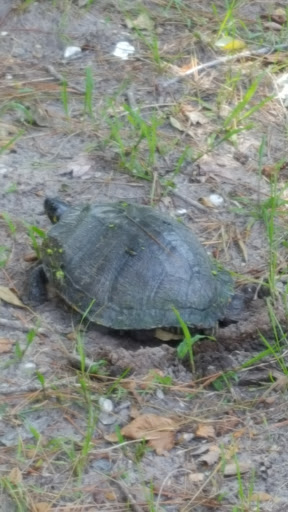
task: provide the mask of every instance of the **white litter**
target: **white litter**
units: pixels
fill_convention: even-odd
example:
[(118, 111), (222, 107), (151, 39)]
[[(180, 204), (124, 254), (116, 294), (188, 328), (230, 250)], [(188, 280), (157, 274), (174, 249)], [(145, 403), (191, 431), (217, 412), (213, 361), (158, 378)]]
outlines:
[(276, 85), (278, 92), (278, 97), (283, 103), (286, 108), (288, 105), (288, 75), (286, 72), (285, 74), (279, 77), (276, 81)]
[(74, 46), (67, 46), (64, 52), (64, 58), (68, 58), (67, 59), (75, 56), (81, 53), (82, 51), (80, 47)]
[(219, 206), (223, 204), (224, 200), (223, 197), (217, 194), (211, 194), (209, 197), (210, 202), (215, 206)]
[(113, 55), (122, 59), (122, 60), (126, 60), (130, 57), (129, 56), (134, 54), (135, 50), (135, 49), (130, 43), (126, 41), (118, 42), (113, 52)]

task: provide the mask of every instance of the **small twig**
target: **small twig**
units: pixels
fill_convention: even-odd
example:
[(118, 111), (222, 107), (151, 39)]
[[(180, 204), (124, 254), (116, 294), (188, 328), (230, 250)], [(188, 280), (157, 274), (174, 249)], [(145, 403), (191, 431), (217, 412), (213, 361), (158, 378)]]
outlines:
[(208, 211), (206, 207), (200, 203), (192, 199), (182, 195), (180, 192), (173, 190), (172, 193), (175, 197), (177, 197), (185, 202), (198, 209), (207, 213), (207, 211)]
[(126, 95), (127, 99), (129, 105), (132, 110), (136, 110), (138, 108), (137, 103), (135, 98), (134, 93), (133, 87), (131, 87), (126, 91)]
[(225, 56), (205, 63), (192, 68), (180, 75), (176, 77), (165, 82), (162, 86), (166, 87), (175, 83), (179, 80), (193, 74), (197, 73), (202, 70), (217, 66), (232, 61), (238, 60), (244, 58), (269, 54), (277, 51), (284, 50), (288, 49), (288, 44), (283, 44), (272, 47), (264, 47), (257, 50), (249, 51), (244, 51), (234, 55)]
[[(62, 83), (68, 81), (59, 73), (58, 73), (52, 65), (47, 65), (43, 67), (47, 71), (55, 78)], [(69, 86), (78, 92), (82, 94), (85, 94), (85, 89), (78, 86), (70, 83)]]
[(138, 505), (132, 496), (129, 492), (126, 486), (119, 480), (113, 479), (113, 482), (116, 483), (122, 492), (128, 503), (130, 507), (133, 512), (144, 512), (143, 508)]

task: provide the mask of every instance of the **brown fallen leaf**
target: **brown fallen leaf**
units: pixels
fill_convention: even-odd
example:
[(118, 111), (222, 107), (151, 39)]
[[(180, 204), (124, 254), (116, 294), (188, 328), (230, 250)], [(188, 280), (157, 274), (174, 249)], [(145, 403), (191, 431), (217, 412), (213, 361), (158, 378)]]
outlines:
[(239, 429), (233, 433), (233, 437), (237, 439), (243, 437), (245, 434), (246, 436), (247, 431), (247, 427), (244, 427)]
[(208, 452), (202, 455), (199, 459), (200, 462), (204, 462), (208, 464), (210, 466), (216, 463), (218, 460), (220, 456), (221, 452), (220, 448), (216, 445), (211, 445)]
[(50, 512), (52, 508), (50, 504), (46, 502), (36, 502), (38, 503), (33, 503), (33, 512)]
[(104, 435), (103, 438), (107, 441), (113, 443), (115, 443), (119, 441), (119, 437), (116, 433), (112, 433), (110, 434)]
[(13, 291), (11, 291), (8, 287), (2, 286), (0, 286), (0, 299), (6, 302), (15, 306), (21, 307), (25, 307), (24, 305)]
[(116, 492), (108, 490), (110, 491), (104, 491), (104, 495), (107, 500), (110, 501), (116, 501), (117, 498), (115, 493)]
[(188, 480), (193, 483), (199, 483), (204, 481), (205, 477), (204, 473), (192, 473), (188, 475)]
[(22, 483), (22, 473), (18, 467), (16, 467), (12, 469), (8, 475), (8, 478), (11, 483), (15, 485)]
[(195, 434), (197, 437), (206, 438), (215, 438), (215, 430), (213, 426), (212, 425), (200, 424), (198, 426), (196, 431)]
[(175, 433), (173, 432), (159, 432), (159, 437), (152, 440), (152, 439), (148, 441), (148, 446), (149, 446), (154, 449), (157, 455), (162, 455), (166, 452), (171, 450), (173, 447), (175, 443)]
[(203, 113), (198, 110), (193, 109), (190, 105), (184, 105), (180, 108), (183, 113), (189, 120), (193, 125), (201, 124), (201, 125), (205, 124), (209, 122), (209, 120)]
[(13, 341), (7, 338), (0, 338), (0, 353), (6, 353), (10, 352), (12, 347), (14, 343)]
[(174, 446), (175, 438), (175, 432), (177, 428), (176, 422), (170, 418), (151, 414), (144, 414), (137, 417), (132, 422), (121, 429), (121, 434), (132, 439), (144, 439), (149, 441), (149, 446), (153, 447), (158, 455), (160, 455), (169, 450)]
[(269, 30), (281, 31), (282, 30), (282, 26), (278, 23), (273, 21), (268, 21), (263, 23), (263, 27)]
[(250, 498), (251, 501), (261, 502), (265, 502), (273, 500), (274, 502), (274, 497), (271, 495), (267, 493), (263, 492), (256, 492), (258, 493), (254, 493)]

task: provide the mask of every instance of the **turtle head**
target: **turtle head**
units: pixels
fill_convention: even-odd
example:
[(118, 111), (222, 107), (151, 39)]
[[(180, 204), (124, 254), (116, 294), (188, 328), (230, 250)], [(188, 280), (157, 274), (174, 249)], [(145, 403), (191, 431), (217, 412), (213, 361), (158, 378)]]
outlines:
[(49, 218), (52, 223), (55, 224), (58, 222), (65, 211), (71, 207), (66, 203), (57, 198), (51, 198), (47, 197), (44, 202), (44, 208), (45, 212)]

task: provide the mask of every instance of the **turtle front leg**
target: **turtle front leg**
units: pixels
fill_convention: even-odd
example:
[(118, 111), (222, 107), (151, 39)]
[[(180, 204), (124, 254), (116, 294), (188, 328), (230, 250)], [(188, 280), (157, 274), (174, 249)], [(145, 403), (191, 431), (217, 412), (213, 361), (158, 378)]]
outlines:
[(33, 305), (38, 305), (43, 303), (48, 300), (47, 287), (48, 280), (44, 269), (43, 265), (38, 265), (31, 273), (29, 281), (28, 300)]

